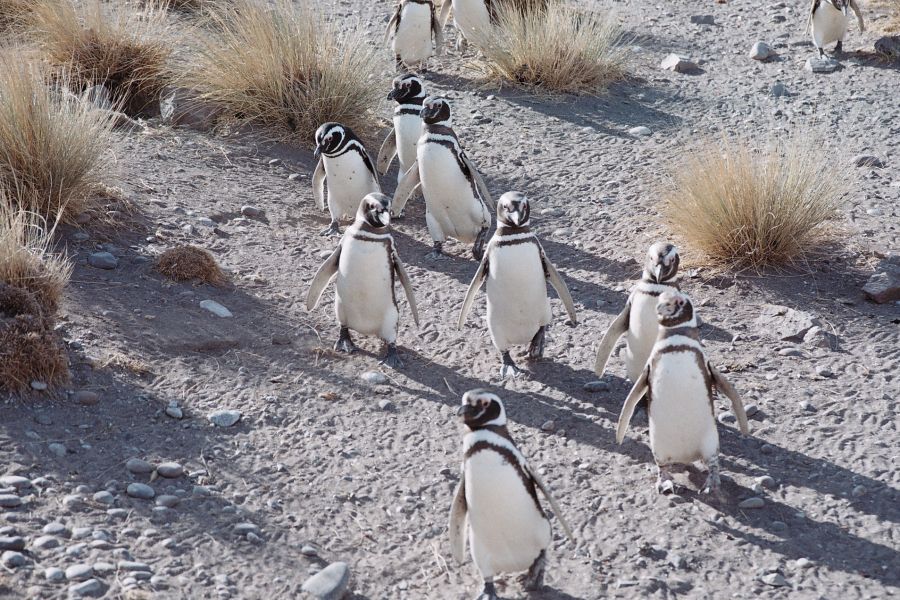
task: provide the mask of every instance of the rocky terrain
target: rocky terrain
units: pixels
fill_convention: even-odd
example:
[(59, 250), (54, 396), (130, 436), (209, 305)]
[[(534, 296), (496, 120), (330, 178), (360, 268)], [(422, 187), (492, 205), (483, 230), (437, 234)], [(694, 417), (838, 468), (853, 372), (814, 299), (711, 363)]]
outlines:
[[(317, 234), (328, 222), (311, 201), (312, 148), (271, 144), (251, 135), (209, 134), (152, 120), (121, 136), (119, 183), (137, 210), (121, 228), (92, 223), (61, 231), (60, 244), (77, 262), (59, 326), (68, 346), (73, 378), (68, 390), (2, 399), (0, 411), (0, 598), (299, 598), (309, 576), (329, 568), (310, 585), (333, 585), (353, 598), (466, 598), (476, 596), (477, 572), (450, 559), (445, 523), (459, 473), (461, 431), (454, 412), (464, 390), (489, 386), (505, 400), (514, 438), (558, 498), (577, 538), (555, 537), (542, 598), (886, 598), (897, 594), (900, 583), (900, 472), (897, 461), (900, 376), (900, 304), (870, 302), (862, 289), (876, 269), (897, 272), (900, 198), (900, 67), (873, 56), (881, 12), (867, 11), (868, 33), (851, 32), (836, 71), (815, 74), (804, 67), (814, 51), (805, 32), (806, 2), (588, 2), (617, 12), (629, 33), (634, 78), (598, 98), (541, 98), (513, 89), (484, 89), (469, 66), (475, 55), (451, 50), (431, 66), (428, 87), (451, 100), (459, 136), (495, 196), (514, 188), (532, 198), (532, 222), (575, 297), (581, 323), (567, 327), (558, 299), (544, 359), (516, 381), (497, 381), (499, 361), (483, 323), (483, 295), (460, 332), (455, 319), (476, 264), (465, 246), (447, 244), (453, 260), (430, 263), (422, 202), (411, 202), (394, 233), (418, 297), (421, 328), (404, 311), (398, 342), (407, 367), (400, 372), (379, 368), (380, 344), (357, 336), (363, 352), (347, 357), (330, 350), (337, 336), (329, 292), (313, 314), (303, 308), (308, 282), (336, 242)], [(705, 474), (693, 468), (679, 476), (676, 496), (657, 496), (644, 414), (637, 416), (623, 445), (615, 445), (614, 426), (629, 386), (620, 357), (600, 382), (592, 372), (596, 343), (621, 308), (648, 244), (671, 235), (658, 211), (660, 186), (691, 146), (735, 134), (815, 136), (828, 150), (834, 169), (853, 183), (841, 211), (840, 237), (828, 256), (803, 271), (737, 276), (714, 273), (682, 245), (683, 287), (697, 302), (706, 350), (741, 392), (751, 417), (751, 435), (741, 436), (719, 399), (724, 495), (716, 500), (696, 494)], [(170, 283), (153, 270), (154, 257), (179, 242), (207, 247), (232, 278), (225, 288)], [(390, 3), (343, 0), (336, 7), (372, 20), (371, 40), (380, 40)], [(683, 73), (659, 67), (673, 53), (697, 66)], [(504, 598), (526, 597), (513, 577), (498, 589)], [(749, 57), (757, 40), (773, 54), (763, 62)], [(394, 172), (384, 178), (386, 192), (394, 189)]]

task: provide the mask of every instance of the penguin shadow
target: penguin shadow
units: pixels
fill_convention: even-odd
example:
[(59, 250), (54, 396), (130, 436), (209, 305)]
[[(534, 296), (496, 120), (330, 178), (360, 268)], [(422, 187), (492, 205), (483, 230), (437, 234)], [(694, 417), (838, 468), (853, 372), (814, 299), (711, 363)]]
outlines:
[[(404, 264), (411, 265), (426, 271), (442, 273), (468, 286), (479, 264), (473, 257), (471, 251), (471, 245), (449, 241), (444, 245), (445, 258), (436, 260), (425, 257), (434, 249), (432, 245), (424, 243), (404, 232), (395, 229), (392, 233), (399, 249), (399, 254)], [(407, 215), (404, 220), (409, 219)]]

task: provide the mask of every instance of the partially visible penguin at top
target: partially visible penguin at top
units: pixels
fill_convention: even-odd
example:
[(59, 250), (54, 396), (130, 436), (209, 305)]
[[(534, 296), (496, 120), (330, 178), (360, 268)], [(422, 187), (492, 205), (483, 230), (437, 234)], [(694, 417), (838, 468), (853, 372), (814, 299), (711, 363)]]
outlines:
[(548, 0), (444, 0), (440, 14), (440, 25), (445, 25), (448, 20), (451, 7), (453, 12), (454, 22), (459, 35), (456, 42), (457, 51), (464, 51), (469, 41), (479, 47), (491, 41), (493, 27), (498, 23), (498, 11), (502, 6), (507, 5), (523, 9), (530, 6), (542, 7), (547, 5)]

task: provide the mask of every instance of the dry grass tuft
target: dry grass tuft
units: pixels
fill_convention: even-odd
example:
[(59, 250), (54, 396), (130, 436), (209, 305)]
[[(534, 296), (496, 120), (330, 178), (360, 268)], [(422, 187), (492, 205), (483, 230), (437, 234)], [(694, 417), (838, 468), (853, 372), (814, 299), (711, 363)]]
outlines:
[(139, 10), (121, 0), (116, 0), (110, 4), (101, 4), (100, 0), (87, 0), (77, 5), (70, 0), (41, 0), (32, 10), (31, 27), (44, 56), (55, 68), (64, 70), (82, 90), (92, 85), (103, 85), (109, 89), (114, 104), (130, 115), (153, 114), (158, 110), (159, 93), (168, 80), (167, 62), (171, 52), (171, 46), (164, 36), (166, 28), (166, 12), (150, 4)]
[(223, 285), (227, 280), (226, 276), (210, 253), (204, 249), (189, 245), (168, 249), (159, 257), (156, 268), (164, 276), (176, 281), (183, 281), (196, 280), (216, 286)]
[(94, 191), (109, 166), (113, 141), (112, 131), (113, 123), (109, 113), (98, 111), (69, 92), (64, 75), (52, 88), (47, 69), (15, 52), (0, 53), (0, 186), (5, 188), (11, 201), (26, 211), (42, 215), (47, 222), (55, 222), (60, 215), (63, 221), (72, 221), (74, 217), (91, 206)]
[(0, 36), (7, 36), (21, 31), (25, 27), (30, 11), (36, 0), (0, 0)]
[(219, 107), (230, 120), (266, 126), (280, 139), (308, 144), (318, 126), (327, 120), (340, 122), (361, 133), (371, 133), (376, 125), (376, 116), (388, 84), (384, 77), (383, 53), (368, 43), (361, 28), (339, 34), (334, 26), (321, 20), (306, 0), (294, 4), (289, 0), (276, 0), (270, 6), (261, 0), (236, 0), (215, 8), (211, 14), (212, 33), (199, 34), (194, 64), (189, 67), (184, 77), (186, 85), (200, 92), (202, 100)]
[(505, 82), (539, 91), (554, 93), (600, 93), (610, 84), (626, 76), (626, 54), (622, 46), (623, 32), (610, 14), (582, 11), (559, 0), (552, 0), (544, 7), (534, 2), (523, 7), (514, 3), (500, 5), (497, 10), (497, 25), (490, 40), (471, 40), (483, 51), (484, 59), (479, 66), (487, 79), (501, 84)]
[(875, 7), (884, 9), (887, 13), (887, 19), (881, 22), (880, 29), (886, 33), (895, 35), (900, 33), (900, 0), (878, 0), (874, 3)]
[(831, 233), (828, 223), (836, 218), (836, 211), (849, 186), (844, 174), (833, 165), (826, 153), (808, 141), (797, 139), (775, 142), (761, 150), (755, 150), (750, 139), (725, 139), (722, 144), (711, 143), (688, 155), (686, 159), (674, 167), (672, 184), (665, 194), (664, 210), (675, 230), (692, 248), (702, 253), (713, 265), (735, 271), (797, 266), (820, 251)]

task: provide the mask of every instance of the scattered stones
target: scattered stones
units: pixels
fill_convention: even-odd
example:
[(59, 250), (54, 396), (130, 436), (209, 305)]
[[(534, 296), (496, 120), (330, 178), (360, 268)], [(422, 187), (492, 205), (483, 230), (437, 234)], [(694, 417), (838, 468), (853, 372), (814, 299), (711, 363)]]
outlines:
[(21, 498), (15, 494), (0, 494), (0, 507), (5, 508), (15, 508), (21, 506), (22, 502)]
[(770, 476), (766, 475), (766, 476), (757, 477), (756, 482), (758, 483), (763, 487), (769, 489), (775, 489), (777, 485), (775, 479)]
[(91, 406), (96, 405), (99, 401), (99, 394), (93, 391), (87, 390), (81, 390), (74, 393), (72, 397), (76, 403), (86, 406)]
[(98, 579), (91, 579), (69, 587), (69, 595), (76, 597), (82, 597), (86, 596), (93, 597), (98, 597), (103, 595), (105, 591), (105, 587)]
[(31, 388), (36, 391), (44, 391), (48, 389), (48, 385), (44, 381), (33, 380), (29, 383)]
[(890, 59), (900, 59), (900, 35), (893, 36), (884, 36), (875, 41), (874, 48), (876, 52)]
[(114, 255), (108, 252), (96, 252), (89, 255), (88, 260), (89, 265), (95, 268), (107, 270), (115, 269), (118, 265), (119, 261)]
[(170, 417), (176, 419), (183, 419), (183, 412), (176, 401), (171, 401), (167, 406), (165, 410), (165, 414)]
[(86, 564), (76, 564), (66, 568), (65, 573), (67, 580), (72, 581), (82, 581), (90, 579), (93, 575), (93, 566)]
[(783, 587), (789, 585), (782, 574), (776, 572), (774, 573), (770, 573), (762, 576), (761, 581), (766, 584), (775, 587)]
[(811, 313), (795, 310), (785, 306), (766, 304), (762, 308), (761, 314), (755, 321), (756, 326), (762, 331), (770, 332), (782, 341), (792, 341), (797, 342), (801, 341), (809, 330), (814, 326), (819, 324), (817, 319)]
[(134, 561), (123, 560), (119, 561), (117, 566), (119, 571), (134, 572), (138, 571), (151, 572), (152, 570), (148, 564)]
[(637, 126), (628, 130), (629, 134), (636, 137), (643, 137), (650, 136), (652, 133), (650, 129), (645, 126)]
[(553, 431), (556, 429), (556, 425), (554, 421), (552, 420), (548, 420), (541, 425), (541, 430), (548, 433)]
[(131, 458), (126, 463), (126, 470), (134, 474), (148, 474), (153, 472), (154, 466), (150, 463), (141, 459), (135, 458)]
[(713, 15), (706, 15), (692, 15), (690, 18), (690, 22), (694, 24), (709, 25), (715, 25), (715, 20)]
[(221, 304), (211, 299), (207, 299), (200, 302), (199, 306), (221, 318), (232, 318), (233, 316), (230, 310)]
[(350, 574), (349, 568), (347, 564), (343, 562), (336, 562), (329, 565), (317, 573), (308, 578), (302, 585), (302, 590), (310, 594), (320, 600), (338, 600), (344, 596), (349, 582)]
[(250, 205), (245, 205), (241, 207), (240, 211), (242, 215), (253, 218), (262, 215), (262, 210), (257, 207)]
[(209, 414), (208, 419), (213, 425), (221, 427), (229, 427), (234, 425), (241, 419), (242, 415), (241, 411), (230, 409), (219, 410)]
[(39, 550), (49, 550), (60, 546), (61, 542), (56, 536), (49, 535), (39, 537), (32, 542), (32, 547)]
[(876, 269), (862, 289), (869, 300), (881, 304), (891, 302), (900, 301), (900, 255), (892, 255), (888, 258), (881, 261)]
[(31, 487), (32, 484), (30, 479), (20, 476), (12, 475), (10, 476), (6, 476), (0, 477), (0, 486), (5, 487), (12, 487), (18, 490)]
[(67, 450), (64, 444), (60, 443), (49, 443), (48, 447), (52, 454), (60, 458), (64, 457), (67, 453)]
[(781, 82), (777, 82), (772, 86), (770, 90), (770, 94), (774, 97), (786, 97), (790, 95), (788, 88)]
[(6, 567), (11, 568), (16, 568), (27, 564), (27, 559), (25, 555), (19, 552), (7, 550), (0, 555), (0, 563)]
[(761, 41), (757, 41), (750, 50), (749, 57), (752, 59), (760, 61), (766, 61), (774, 55), (772, 48), (765, 42)]
[(388, 383), (388, 380), (387, 376), (380, 372), (376, 371), (366, 371), (360, 376), (363, 381), (372, 385), (380, 385)]
[(853, 157), (851, 163), (857, 167), (864, 167), (883, 168), (885, 165), (884, 161), (875, 155), (864, 154), (860, 154)]
[(252, 533), (259, 535), (260, 531), (258, 526), (252, 523), (248, 522), (239, 523), (233, 526), (233, 530), (235, 534), (240, 535), (246, 535)]
[(105, 490), (97, 492), (93, 495), (93, 500), (98, 503), (102, 504), (111, 505), (115, 502), (115, 498), (113, 494)]
[(165, 462), (158, 465), (156, 470), (159, 475), (166, 478), (180, 478), (184, 473), (184, 468), (180, 463), (174, 462)]
[(818, 366), (815, 371), (818, 376), (825, 378), (829, 378), (833, 377), (832, 371), (827, 368), (823, 366)]
[(583, 385), (584, 390), (590, 393), (595, 393), (609, 391), (609, 384), (603, 381), (591, 381)]
[(44, 570), (44, 577), (46, 581), (53, 583), (57, 583), (61, 582), (65, 580), (65, 575), (64, 571), (58, 568), (54, 567), (50, 567)]
[(151, 499), (155, 497), (155, 491), (151, 486), (141, 483), (132, 483), (127, 486), (126, 492), (129, 496), (140, 499)]
[(116, 567), (112, 563), (104, 562), (97, 562), (93, 564), (93, 568), (96, 575), (103, 576), (108, 575), (116, 571)]
[(831, 73), (840, 68), (840, 64), (837, 60), (830, 58), (810, 57), (805, 64), (805, 69), (810, 72), (815, 73)]
[(0, 550), (5, 550), (17, 551), (24, 550), (25, 546), (25, 539), (20, 536), (2, 536), (0, 539)]
[(761, 508), (765, 505), (765, 501), (760, 497), (751, 497), (744, 500), (739, 503), (738, 507), (742, 509), (756, 509)]
[(180, 502), (180, 498), (177, 496), (165, 494), (156, 497), (155, 501), (158, 506), (169, 508), (173, 508), (177, 506)]
[(77, 540), (87, 538), (92, 536), (93, 531), (91, 527), (75, 527), (72, 531), (72, 538)]
[(678, 56), (679, 55), (673, 53), (668, 55), (660, 64), (660, 68), (679, 73), (691, 73), (699, 71), (698, 65), (694, 62), (687, 58)]

